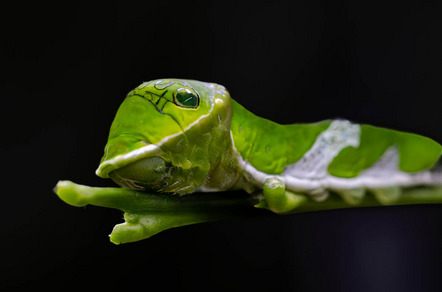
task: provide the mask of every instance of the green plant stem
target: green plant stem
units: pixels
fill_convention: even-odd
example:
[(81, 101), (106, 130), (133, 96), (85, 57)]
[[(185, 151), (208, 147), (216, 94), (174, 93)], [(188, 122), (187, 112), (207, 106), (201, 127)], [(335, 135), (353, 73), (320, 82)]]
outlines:
[[(200, 193), (183, 196), (138, 191), (121, 188), (110, 188), (92, 187), (81, 185), (68, 181), (60, 181), (53, 190), (65, 202), (74, 206), (81, 206), (92, 205), (118, 209), (125, 212), (125, 222), (114, 227), (110, 237), (111, 242), (117, 244), (136, 241), (150, 237), (162, 231), (176, 227), (199, 223), (240, 217), (249, 212), (244, 212), (245, 209), (250, 210), (252, 206), (256, 205), (262, 197), (248, 195), (243, 192), (229, 193)], [(374, 196), (366, 195), (359, 204), (348, 204), (336, 194), (331, 194), (327, 199), (321, 202), (315, 201), (308, 197), (294, 209), (286, 214), (347, 208), (378, 206), (383, 205), (376, 200)], [(434, 187), (416, 188), (403, 190), (402, 195), (388, 205), (396, 205), (442, 203), (442, 187)]]
[(374, 196), (367, 194), (361, 202), (357, 204), (348, 204), (337, 195), (333, 193), (325, 200), (321, 202), (316, 202), (309, 198), (309, 199), (292, 211), (288, 212), (290, 214), (325, 210), (329, 210), (349, 208), (362, 207), (390, 206), (401, 205), (424, 204), (438, 204), (442, 203), (442, 186), (437, 186), (435, 187), (427, 187), (406, 189), (402, 190), (401, 196), (395, 201), (388, 204), (383, 204), (376, 200)]
[(114, 227), (110, 237), (111, 242), (117, 244), (136, 241), (147, 238), (166, 229), (193, 224), (237, 217), (241, 214), (239, 208), (252, 206), (257, 203), (257, 199), (241, 192), (234, 195), (226, 195), (226, 193), (203, 193), (184, 196), (144, 192), (121, 188), (105, 188), (84, 186), (68, 181), (60, 181), (53, 190), (65, 202), (74, 206), (85, 206), (89, 204), (97, 206), (119, 209), (125, 212), (125, 223), (119, 224)]

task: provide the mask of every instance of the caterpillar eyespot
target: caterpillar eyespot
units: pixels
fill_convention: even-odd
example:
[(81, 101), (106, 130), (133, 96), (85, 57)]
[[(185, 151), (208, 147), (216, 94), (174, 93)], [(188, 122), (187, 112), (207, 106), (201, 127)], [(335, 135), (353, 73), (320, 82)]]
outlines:
[(193, 93), (190, 89), (186, 88), (179, 88), (174, 94), (174, 100), (176, 104), (182, 107), (189, 108), (197, 108), (199, 104), (199, 98), (197, 92)]

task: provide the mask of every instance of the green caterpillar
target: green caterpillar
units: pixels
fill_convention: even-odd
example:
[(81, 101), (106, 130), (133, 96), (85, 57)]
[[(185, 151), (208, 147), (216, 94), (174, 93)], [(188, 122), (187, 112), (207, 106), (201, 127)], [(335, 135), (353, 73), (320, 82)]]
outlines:
[[(343, 202), (350, 206), (363, 204), (369, 191), (380, 204), (399, 204), (405, 189), (423, 185), (436, 190), (439, 196), (442, 184), (442, 172), (433, 170), (442, 153), (442, 146), (427, 137), (372, 126), (355, 124), (345, 120), (328, 120), (310, 124), (281, 125), (254, 115), (232, 99), (226, 89), (221, 85), (190, 80), (162, 79), (143, 83), (129, 93), (120, 107), (112, 124), (104, 155), (96, 172), (102, 178), (110, 178), (124, 188), (133, 190), (139, 194), (145, 192), (169, 193), (183, 195), (195, 192), (216, 192), (241, 189), (254, 196), (254, 205), (278, 213), (292, 212), (307, 202), (327, 202), (332, 194), (338, 194)], [(60, 195), (67, 185), (62, 183), (57, 189), (61, 198), (75, 205), (80, 205), (78, 195)], [(130, 240), (120, 238), (114, 241), (124, 242), (147, 236), (138, 234)], [(116, 206), (122, 202), (129, 200), (131, 195), (121, 196)]]

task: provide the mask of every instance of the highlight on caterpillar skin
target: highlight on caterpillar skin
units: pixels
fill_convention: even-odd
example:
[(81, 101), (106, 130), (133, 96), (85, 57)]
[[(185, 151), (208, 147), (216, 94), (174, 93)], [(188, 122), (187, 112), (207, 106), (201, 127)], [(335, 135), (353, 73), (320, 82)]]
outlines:
[[(231, 207), (248, 205), (267, 209), (280, 214), (358, 206), (362, 206), (440, 202), (442, 195), (442, 171), (436, 170), (442, 151), (441, 145), (427, 137), (368, 125), (362, 125), (345, 120), (327, 120), (309, 124), (303, 123), (282, 125), (256, 116), (232, 99), (226, 88), (218, 84), (178, 79), (159, 79), (142, 84), (130, 92), (119, 108), (112, 124), (102, 160), (95, 174), (103, 178), (110, 178), (124, 189), (111, 189), (92, 188), (61, 181), (56, 189), (58, 196), (72, 205), (92, 204), (121, 209), (126, 212), (126, 222), (115, 230), (110, 240), (116, 243), (133, 241), (148, 237), (164, 229), (228, 217)], [(224, 192), (243, 189), (249, 196), (233, 199)], [(171, 204), (166, 207), (158, 205), (158, 198), (167, 198)], [(209, 202), (196, 193), (212, 192)]]

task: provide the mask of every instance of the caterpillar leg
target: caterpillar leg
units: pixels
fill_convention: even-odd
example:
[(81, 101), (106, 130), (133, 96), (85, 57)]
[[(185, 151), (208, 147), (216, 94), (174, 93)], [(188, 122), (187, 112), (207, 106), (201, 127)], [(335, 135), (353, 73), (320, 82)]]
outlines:
[(276, 213), (285, 213), (290, 211), (296, 208), (300, 205), (307, 200), (306, 196), (288, 191), (285, 188), (285, 183), (280, 179), (276, 177), (272, 177), (266, 179), (264, 183), (263, 192), (263, 197), (258, 204), (255, 205), (255, 207), (262, 208), (266, 208)]
[(397, 186), (390, 186), (392, 187), (388, 187), (371, 189), (370, 190), (373, 194), (379, 203), (380, 203), (384, 205), (394, 204), (401, 197), (402, 191), (401, 187)]
[(351, 205), (357, 205), (361, 204), (364, 199), (367, 192), (371, 193), (378, 202), (383, 205), (388, 205), (393, 204), (399, 200), (403, 191), (401, 187), (397, 186), (389, 186), (391, 187), (371, 188), (366, 188), (342, 189), (331, 189), (336, 193), (347, 203)]
[(363, 200), (366, 194), (366, 189), (361, 187), (362, 188), (344, 189), (332, 189), (332, 191), (338, 194), (347, 204), (352, 205), (356, 205), (360, 204)]

